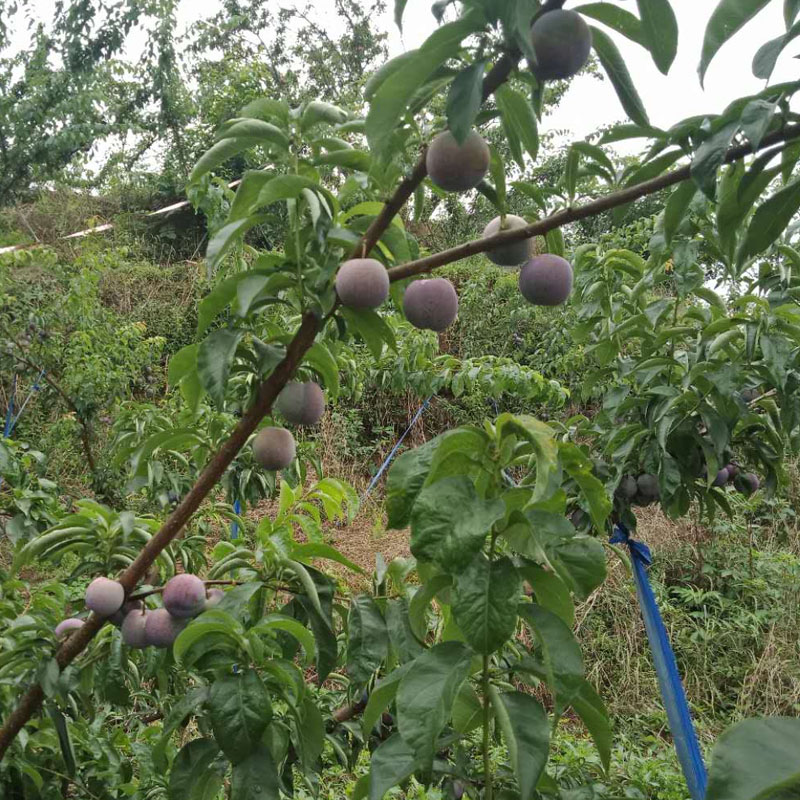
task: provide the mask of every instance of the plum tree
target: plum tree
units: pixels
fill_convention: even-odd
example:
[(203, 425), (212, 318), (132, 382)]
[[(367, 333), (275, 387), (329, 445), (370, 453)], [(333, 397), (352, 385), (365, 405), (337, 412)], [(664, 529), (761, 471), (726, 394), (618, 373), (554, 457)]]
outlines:
[(132, 611), (126, 615), (121, 627), (121, 633), (123, 641), (126, 645), (135, 649), (143, 649), (149, 645), (146, 629), (147, 620), (151, 613), (140, 608)]
[(417, 328), (442, 332), (454, 322), (458, 312), (458, 297), (453, 285), (449, 280), (441, 278), (415, 280), (406, 289), (403, 299), (403, 310), (408, 321)]
[(312, 426), (318, 423), (325, 411), (325, 398), (322, 388), (314, 381), (303, 382), (291, 381), (286, 385), (277, 398), (275, 406), (278, 411), (286, 420), (292, 424), (303, 426)]
[(85, 595), (85, 604), (87, 608), (101, 616), (108, 617), (121, 609), (125, 598), (125, 593), (121, 584), (105, 577), (98, 577), (91, 582), (87, 588)]
[(390, 280), (386, 269), (380, 261), (370, 258), (353, 258), (342, 263), (336, 275), (335, 286), (338, 297), (344, 306), (355, 309), (374, 309), (380, 306), (387, 298), (389, 294)]
[(289, 466), (296, 456), (296, 445), (293, 435), (287, 429), (278, 427), (264, 427), (253, 440), (252, 446), (255, 459), (266, 469), (272, 471), (283, 469)]
[(566, 260), (559, 256), (551, 254), (542, 254), (532, 258), (525, 263), (520, 272), (519, 279), (519, 287), (522, 294), (528, 301), (536, 305), (549, 306), (556, 306), (565, 302), (571, 292), (573, 281), (573, 273), (571, 265)]
[(592, 44), (591, 30), (581, 15), (571, 10), (556, 9), (542, 15), (531, 27), (531, 40), (537, 61), (533, 71), (540, 80), (551, 80), (571, 78), (587, 63)]
[(214, 587), (207, 590), (207, 598), (204, 606), (204, 610), (217, 606), (222, 600), (225, 594), (222, 589)]
[(145, 626), (145, 639), (147, 645), (162, 648), (171, 646), (179, 634), (188, 623), (189, 619), (175, 617), (164, 607), (147, 612)]
[(133, 600), (129, 601), (126, 601), (118, 611), (111, 615), (110, 620), (114, 625), (122, 625), (126, 616), (133, 611), (142, 609), (144, 604), (139, 600)]
[[(533, 239), (529, 238), (522, 241), (501, 245), (485, 254), (495, 264), (505, 267), (518, 267), (531, 257), (533, 249)], [(498, 216), (491, 220), (484, 229), (482, 238), (487, 238), (502, 231), (525, 227), (527, 223), (523, 218), (512, 214), (508, 214), (504, 217)]]
[(487, 143), (474, 129), (467, 136), (463, 143), (459, 143), (450, 131), (444, 131), (435, 136), (428, 148), (426, 155), (426, 165), (429, 177), (436, 186), (448, 192), (459, 192), (471, 189), (478, 185), (488, 172), (490, 159), (490, 153)]
[(55, 632), (56, 637), (60, 638), (70, 633), (75, 630), (80, 629), (85, 624), (84, 620), (72, 617), (61, 621), (56, 627), (54, 632)]
[(185, 573), (172, 577), (163, 588), (162, 598), (164, 606), (172, 616), (180, 618), (192, 618), (203, 611), (206, 601), (206, 591), (204, 582), (198, 577), (191, 574)]

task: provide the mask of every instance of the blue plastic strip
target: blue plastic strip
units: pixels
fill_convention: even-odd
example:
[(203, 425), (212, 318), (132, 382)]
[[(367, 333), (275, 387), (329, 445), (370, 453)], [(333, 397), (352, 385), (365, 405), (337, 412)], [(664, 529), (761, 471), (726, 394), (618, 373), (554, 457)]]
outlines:
[[(231, 539), (238, 539), (238, 528), (239, 530), (238, 522), (234, 521), (231, 524)], [(234, 503), (233, 507), (234, 513), (239, 514), (241, 513), (241, 505), (240, 500), (237, 499)]]
[(647, 568), (652, 562), (650, 550), (646, 545), (630, 538), (629, 532), (623, 524), (617, 524), (610, 543), (625, 543), (630, 551), (637, 594), (653, 656), (654, 664), (676, 751), (692, 800), (704, 800), (706, 792), (707, 774), (687, 700), (670, 642), (647, 575)]
[(14, 399), (16, 391), (17, 377), (15, 373), (13, 380), (12, 389), (6, 415), (3, 436), (3, 438), (8, 438), (13, 428), (14, 410)]
[(431, 394), (424, 402), (416, 412), (409, 425), (402, 435), (398, 440), (371, 481), (361, 498), (362, 503), (371, 492), (377, 484), (383, 474), (390, 464), (402, 443), (426, 409), (433, 397)]
[(40, 382), (46, 371), (42, 369), (36, 381), (33, 385), (16, 415), (12, 421), (6, 437), (10, 436), (23, 413), (28, 403), (35, 393), (40, 390)]

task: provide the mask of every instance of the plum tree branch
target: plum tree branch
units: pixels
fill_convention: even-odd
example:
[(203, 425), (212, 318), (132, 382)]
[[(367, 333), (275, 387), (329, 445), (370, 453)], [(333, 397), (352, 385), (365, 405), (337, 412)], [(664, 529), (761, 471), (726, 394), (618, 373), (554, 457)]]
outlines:
[[(458, 246), (397, 266), (387, 271), (392, 282), (429, 272), (434, 269), (477, 254), (489, 251), (498, 246), (541, 235), (570, 223), (608, 211), (692, 178), (689, 164), (674, 171), (608, 194), (582, 205), (564, 209), (524, 227), (511, 229), (488, 237), (470, 241)], [(800, 138), (800, 125), (792, 125), (764, 137), (759, 147), (754, 150), (749, 144), (729, 148), (723, 163), (730, 163), (778, 143), (787, 142)]]

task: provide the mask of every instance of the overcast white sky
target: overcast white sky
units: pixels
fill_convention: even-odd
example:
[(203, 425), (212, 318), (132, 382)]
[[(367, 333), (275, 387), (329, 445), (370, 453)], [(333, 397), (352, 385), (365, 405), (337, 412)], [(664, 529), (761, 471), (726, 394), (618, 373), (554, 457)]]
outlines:
[[(673, 0), (680, 31), (678, 55), (668, 76), (660, 75), (647, 52), (617, 34), (612, 34), (626, 60), (654, 126), (666, 127), (690, 115), (720, 112), (733, 98), (762, 89), (765, 83), (754, 78), (751, 71), (752, 56), (761, 44), (783, 32), (782, 0), (772, 0), (760, 14), (722, 48), (708, 71), (704, 90), (700, 87), (696, 70), (706, 23), (718, 0)], [(566, 138), (583, 138), (601, 125), (624, 119), (624, 114), (609, 82), (583, 77), (574, 81), (560, 106), (552, 116), (544, 121), (543, 128), (564, 131)], [(404, 31), (402, 37), (393, 23), (393, 1), (387, 0), (389, 6), (378, 26), (389, 33), (391, 55), (419, 46), (437, 25), (430, 11), (431, 0), (408, 0), (404, 17)], [(179, 11), (181, 26), (190, 26), (199, 14), (205, 16), (214, 12), (219, 5), (218, 0), (182, 0)], [(800, 50), (800, 43), (784, 51), (772, 78), (772, 83), (798, 78), (800, 63), (792, 57)], [(329, 29), (338, 23), (331, 0), (309, 0), (320, 18)], [(54, 0), (33, 0), (32, 4), (45, 18), (49, 17)], [(630, 0), (612, 0), (617, 4), (630, 9), (633, 4)], [(568, 1), (567, 8), (577, 8), (586, 0)], [(285, 5), (294, 5), (298, 0), (285, 0)], [(131, 42), (134, 51), (141, 43)]]

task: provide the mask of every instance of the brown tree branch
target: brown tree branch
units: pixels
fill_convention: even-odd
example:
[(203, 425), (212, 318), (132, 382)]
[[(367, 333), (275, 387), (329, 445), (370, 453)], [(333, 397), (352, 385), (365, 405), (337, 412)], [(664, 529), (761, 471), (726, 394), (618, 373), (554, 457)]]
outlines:
[[(540, 235), (573, 222), (608, 211), (692, 178), (689, 164), (674, 171), (611, 193), (579, 206), (566, 208), (547, 217), (524, 227), (511, 229), (485, 238), (474, 240), (438, 253), (400, 265), (388, 270), (391, 282), (429, 272), (438, 267), (493, 249), (498, 246)], [(748, 144), (729, 148), (723, 163), (730, 163), (778, 143), (791, 141), (800, 138), (800, 125), (792, 125), (764, 137), (756, 151)]]

